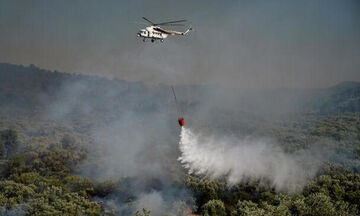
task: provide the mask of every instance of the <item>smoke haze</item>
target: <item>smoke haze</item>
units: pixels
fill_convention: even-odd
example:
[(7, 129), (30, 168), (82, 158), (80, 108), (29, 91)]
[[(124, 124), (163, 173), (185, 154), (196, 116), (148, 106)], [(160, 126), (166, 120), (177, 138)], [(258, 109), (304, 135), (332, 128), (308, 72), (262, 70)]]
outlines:
[[(143, 81), (153, 83), (214, 84), (249, 88), (314, 87), (327, 87), (345, 80), (360, 80), (359, 70), (360, 42), (360, 5), (358, 0), (308, 0), (299, 2), (294, 0), (256, 1), (188, 1), (155, 1), (150, 2), (142, 0), (128, 1), (109, 1), (105, 4), (100, 4), (96, 1), (75, 0), (70, 2), (56, 1), (31, 1), (18, 0), (14, 1), (0, 1), (0, 30), (1, 34), (0, 49), (0, 62), (6, 62), (37, 65), (43, 68), (54, 69), (67, 72), (92, 74), (133, 81)], [(186, 18), (195, 29), (188, 37), (171, 37), (161, 44), (144, 43), (136, 37), (137, 30), (148, 25), (141, 20), (142, 15), (156, 22)]]

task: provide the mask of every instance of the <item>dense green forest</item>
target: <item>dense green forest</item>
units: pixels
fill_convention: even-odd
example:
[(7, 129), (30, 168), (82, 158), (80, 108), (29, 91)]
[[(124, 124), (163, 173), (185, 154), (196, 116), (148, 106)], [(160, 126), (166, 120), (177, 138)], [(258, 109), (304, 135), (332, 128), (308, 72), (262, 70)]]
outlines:
[[(263, 92), (259, 90), (224, 89), (214, 86), (175, 86), (178, 92), (180, 107), (189, 125), (197, 130), (213, 134), (266, 137), (276, 140), (286, 152), (310, 148), (316, 144), (324, 154), (329, 155), (314, 178), (298, 191), (278, 191), (270, 184), (265, 184), (257, 179), (250, 179), (232, 186), (223, 179), (210, 179), (205, 176), (189, 175), (177, 160), (179, 153), (178, 147), (179, 129), (176, 120), (178, 116), (169, 86), (112, 80), (100, 77), (71, 74), (39, 69), (33, 65), (27, 66), (0, 64), (0, 215), (173, 215), (179, 216), (192, 214), (212, 216), (239, 215), (360, 215), (360, 176), (359, 172), (360, 146), (360, 83), (346, 82), (327, 89), (269, 90)], [(204, 100), (206, 94), (217, 95), (219, 99)]]

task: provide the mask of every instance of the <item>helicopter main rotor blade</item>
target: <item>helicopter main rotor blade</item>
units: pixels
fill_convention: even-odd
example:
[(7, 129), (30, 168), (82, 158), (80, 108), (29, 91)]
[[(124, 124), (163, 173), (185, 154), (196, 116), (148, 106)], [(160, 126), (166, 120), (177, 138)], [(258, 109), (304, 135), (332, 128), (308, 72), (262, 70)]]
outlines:
[(160, 26), (186, 26), (183, 24), (175, 24), (177, 23), (173, 24), (169, 23), (171, 24), (163, 24)]
[(142, 17), (143, 19), (147, 21), (153, 25), (156, 25), (154, 23), (145, 17)]
[(176, 21), (172, 21), (160, 23), (155, 24), (157, 25), (161, 25), (170, 24), (176, 23), (185, 22), (188, 20), (180, 20)]

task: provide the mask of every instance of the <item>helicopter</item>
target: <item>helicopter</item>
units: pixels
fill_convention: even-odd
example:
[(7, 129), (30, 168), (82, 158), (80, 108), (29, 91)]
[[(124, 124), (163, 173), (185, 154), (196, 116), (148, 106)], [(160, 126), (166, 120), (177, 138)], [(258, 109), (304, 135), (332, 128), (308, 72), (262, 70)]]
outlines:
[(190, 28), (183, 32), (176, 31), (172, 30), (168, 30), (161, 27), (162, 26), (184, 26), (183, 22), (185, 22), (188, 20), (182, 20), (172, 21), (160, 23), (154, 23), (145, 17), (141, 17), (145, 20), (151, 24), (152, 25), (140, 30), (137, 34), (137, 36), (142, 38), (145, 43), (146, 39), (150, 39), (152, 43), (156, 41), (154, 40), (159, 40), (162, 42), (170, 35), (186, 35), (193, 29), (191, 28)]

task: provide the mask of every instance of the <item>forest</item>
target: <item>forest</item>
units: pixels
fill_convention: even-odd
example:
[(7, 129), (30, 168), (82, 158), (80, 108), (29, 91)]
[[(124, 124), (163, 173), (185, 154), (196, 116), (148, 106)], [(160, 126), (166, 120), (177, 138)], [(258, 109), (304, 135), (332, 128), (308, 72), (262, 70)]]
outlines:
[[(268, 138), (279, 144), (284, 151), (290, 153), (300, 150), (315, 148), (324, 159), (314, 177), (308, 180), (304, 186), (294, 191), (278, 190), (265, 179), (250, 178), (232, 185), (223, 178), (212, 179), (205, 175), (191, 174), (178, 161), (179, 125), (175, 122), (178, 116), (169, 86), (161, 84), (148, 84), (40, 69), (34, 65), (26, 66), (1, 63), (0, 71), (0, 215), (106, 215), (171, 216), (199, 215), (212, 216), (269, 215), (360, 215), (360, 176), (359, 172), (360, 146), (360, 83), (346, 82), (324, 89), (280, 89), (263, 92), (259, 90), (225, 89), (215, 86), (180, 85), (175, 87), (178, 93), (180, 107), (190, 127), (208, 134), (220, 134), (224, 136), (251, 136)], [(217, 95), (216, 99), (208, 99), (207, 95)]]

